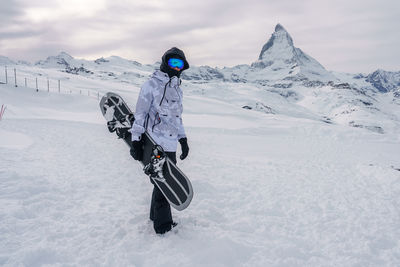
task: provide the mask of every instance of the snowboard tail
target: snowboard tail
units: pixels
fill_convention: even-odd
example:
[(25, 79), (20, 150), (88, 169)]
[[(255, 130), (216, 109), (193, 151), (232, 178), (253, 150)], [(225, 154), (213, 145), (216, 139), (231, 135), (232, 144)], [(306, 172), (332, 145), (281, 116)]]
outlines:
[[(193, 197), (193, 190), (190, 181), (187, 177), (166, 154), (164, 161), (158, 173), (152, 172), (147, 173), (152, 181), (160, 190), (173, 208), (180, 211), (188, 207)], [(109, 92), (100, 100), (100, 108), (103, 115), (107, 121), (107, 126), (110, 132), (115, 132), (130, 148), (132, 144), (130, 131), (128, 131), (131, 127), (134, 120), (134, 115), (125, 102), (119, 95)], [(152, 166), (154, 157), (154, 149), (158, 146), (147, 131), (142, 135), (143, 145), (143, 158), (141, 162), (143, 164), (145, 173), (154, 166)]]

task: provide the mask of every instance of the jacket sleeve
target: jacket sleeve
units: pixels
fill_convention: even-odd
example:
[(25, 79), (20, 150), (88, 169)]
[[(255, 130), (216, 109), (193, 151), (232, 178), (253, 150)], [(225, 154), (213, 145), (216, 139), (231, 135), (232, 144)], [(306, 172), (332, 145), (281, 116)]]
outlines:
[(186, 137), (185, 131), (184, 128), (182, 121), (181, 123), (178, 134), (178, 140), (182, 138)]
[(135, 120), (130, 131), (132, 135), (132, 141), (136, 141), (140, 140), (141, 136), (145, 131), (145, 125), (147, 117), (149, 113), (150, 107), (153, 100), (152, 89), (149, 83), (147, 81), (142, 87), (140, 91), (136, 106), (135, 115), (134, 113), (135, 119)]

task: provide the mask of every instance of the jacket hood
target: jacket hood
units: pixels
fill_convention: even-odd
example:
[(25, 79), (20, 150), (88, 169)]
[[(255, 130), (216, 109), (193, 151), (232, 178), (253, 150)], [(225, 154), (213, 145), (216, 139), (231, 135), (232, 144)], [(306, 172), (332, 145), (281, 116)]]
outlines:
[[(185, 70), (189, 68), (189, 64), (186, 59), (184, 52), (178, 48), (174, 47), (166, 51), (162, 57), (162, 62), (160, 68), (160, 70), (166, 73), (171, 77), (175, 76), (180, 77), (180, 74)], [(183, 60), (184, 62), (184, 66), (182, 70), (178, 71), (171, 69), (168, 65), (168, 60), (173, 57), (175, 57)]]

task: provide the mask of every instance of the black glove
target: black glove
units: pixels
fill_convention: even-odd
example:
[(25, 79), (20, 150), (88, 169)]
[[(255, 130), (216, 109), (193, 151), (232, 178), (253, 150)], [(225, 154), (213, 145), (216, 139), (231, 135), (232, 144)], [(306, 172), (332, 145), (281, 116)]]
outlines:
[(142, 141), (132, 141), (132, 145), (130, 151), (131, 156), (136, 160), (141, 161), (143, 157), (143, 152)]
[(180, 155), (180, 159), (183, 160), (188, 156), (189, 151), (189, 147), (187, 142), (187, 138), (185, 137), (180, 139), (179, 140), (180, 145), (181, 143), (182, 154)]
[(123, 139), (130, 138), (131, 133), (129, 131), (130, 128), (117, 128), (116, 131), (116, 133), (118, 137)]

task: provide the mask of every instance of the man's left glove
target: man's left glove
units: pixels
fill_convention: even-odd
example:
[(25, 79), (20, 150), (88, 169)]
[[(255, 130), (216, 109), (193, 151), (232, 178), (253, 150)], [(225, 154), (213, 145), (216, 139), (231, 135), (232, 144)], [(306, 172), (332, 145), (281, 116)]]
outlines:
[(142, 141), (132, 141), (132, 145), (130, 151), (131, 156), (136, 160), (141, 161), (143, 157), (143, 152)]
[(189, 147), (187, 142), (187, 138), (185, 136), (184, 138), (180, 138), (179, 141), (179, 142), (181, 145), (182, 154), (180, 155), (180, 159), (183, 160), (188, 156), (189, 151)]

